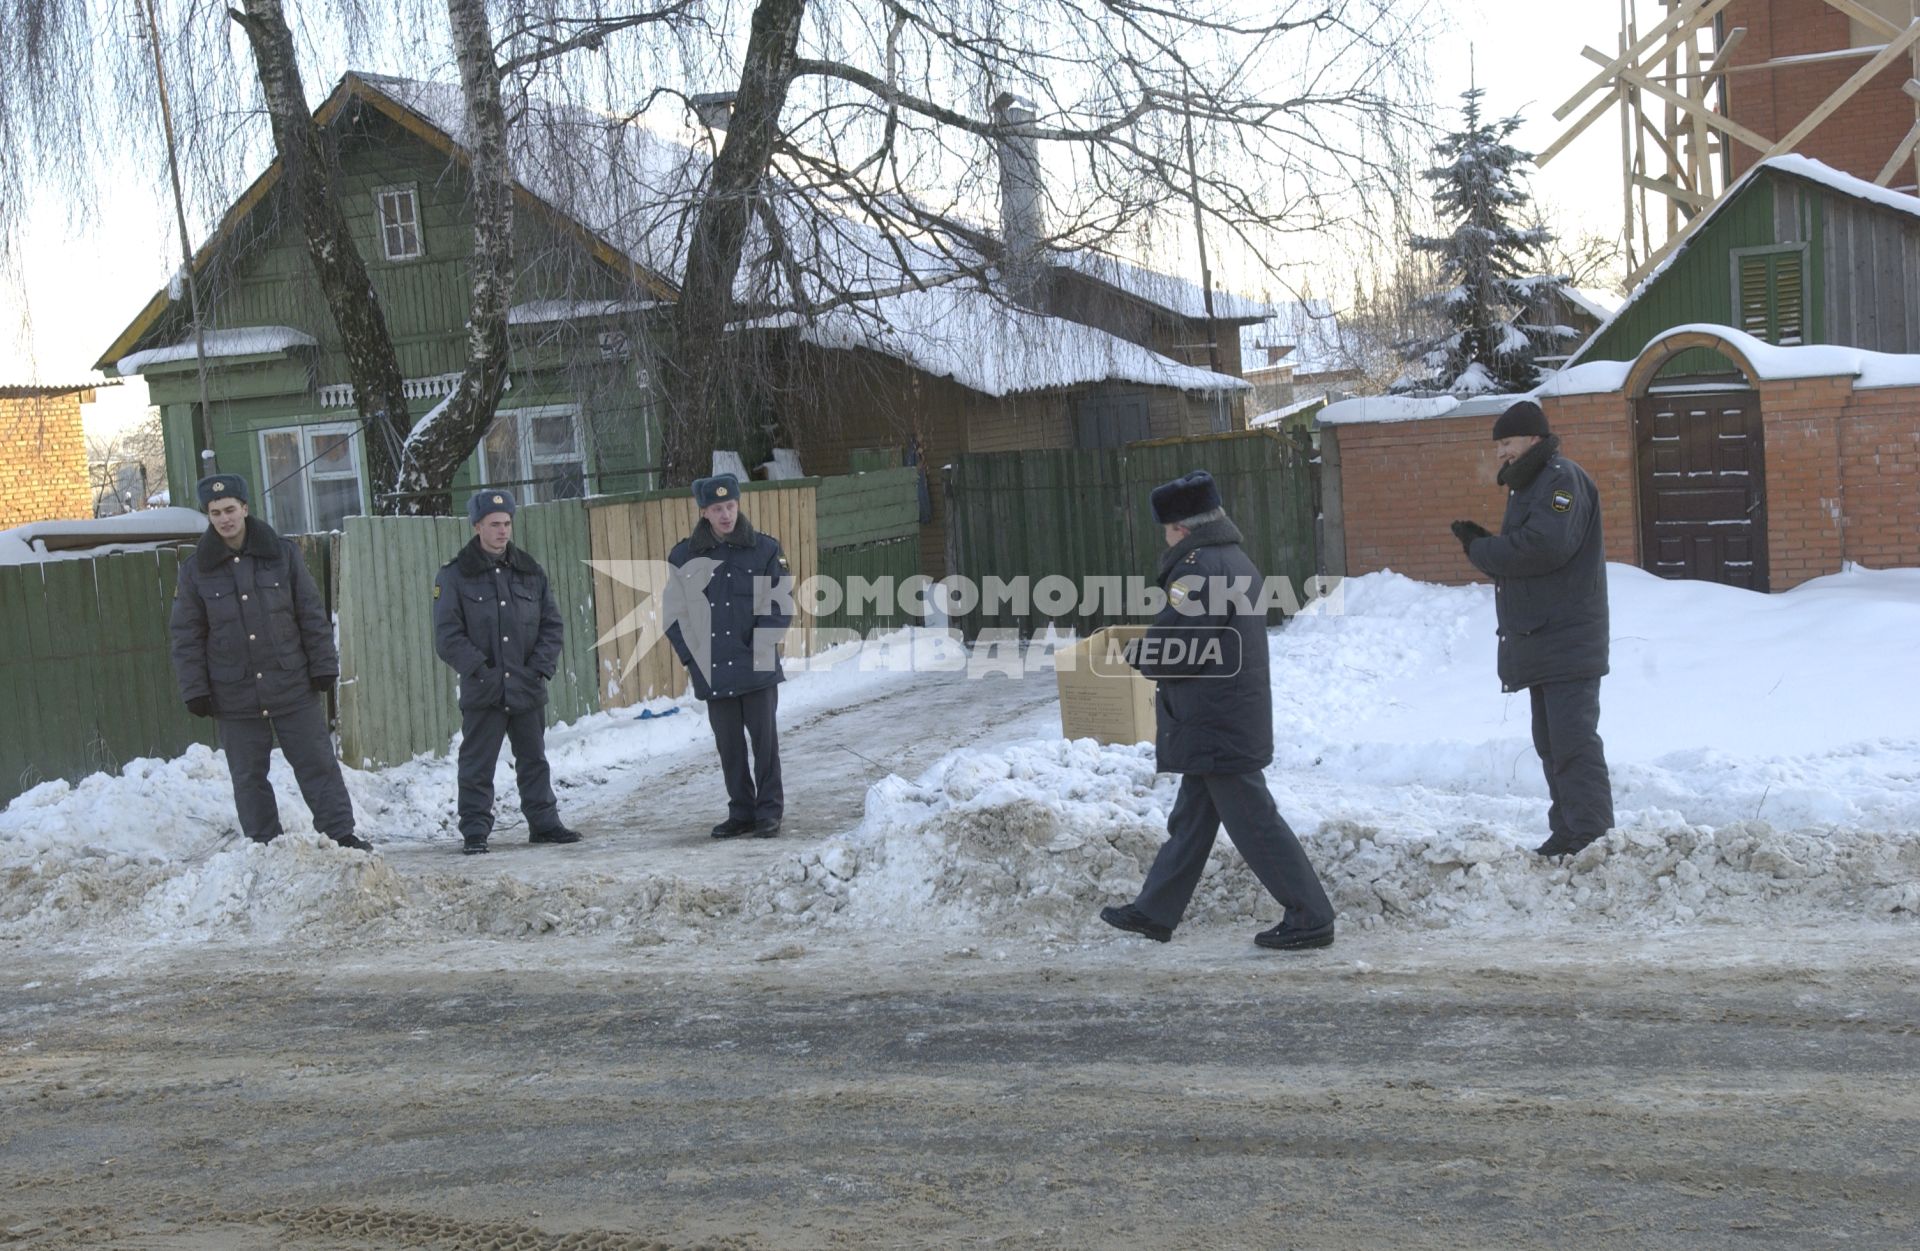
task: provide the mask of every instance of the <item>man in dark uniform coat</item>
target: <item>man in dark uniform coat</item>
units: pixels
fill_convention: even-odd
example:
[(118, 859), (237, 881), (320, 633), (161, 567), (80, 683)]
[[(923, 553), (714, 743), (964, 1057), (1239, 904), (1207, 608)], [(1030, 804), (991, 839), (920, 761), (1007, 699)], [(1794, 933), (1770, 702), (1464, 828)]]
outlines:
[(667, 586), (667, 637), (688, 673), (696, 698), (706, 703), (728, 794), (728, 817), (710, 830), (713, 838), (774, 837), (782, 825), (784, 806), (776, 724), (777, 687), (784, 677), (775, 645), (792, 620), (790, 570), (776, 538), (756, 531), (739, 508), (739, 482), (733, 474), (723, 474), (694, 481), (692, 491), (702, 514), (691, 535), (676, 545), (668, 557), (676, 573)]
[(1301, 844), (1279, 813), (1261, 772), (1272, 760), (1272, 710), (1265, 614), (1245, 611), (1260, 595), (1262, 576), (1241, 548), (1242, 536), (1226, 514), (1211, 475), (1198, 470), (1152, 491), (1151, 503), (1168, 545), (1160, 560), (1158, 580), (1168, 600), (1131, 656), (1142, 675), (1156, 679), (1156, 768), (1184, 775), (1168, 822), (1169, 833), (1134, 903), (1102, 909), (1101, 918), (1109, 924), (1165, 943), (1191, 901), (1221, 824), (1256, 877), (1286, 910), (1283, 922), (1254, 936), (1261, 947), (1288, 951), (1332, 945), (1335, 912)]
[(327, 725), (326, 696), (338, 679), (339, 663), (331, 625), (318, 589), (295, 545), (249, 514), (247, 483), (238, 475), (216, 473), (198, 482), (197, 496), (211, 523), (190, 558), (180, 563), (170, 625), (171, 657), (183, 699), (192, 715), (215, 718), (218, 739), (229, 763), (240, 826), (249, 839), (266, 844), (283, 832), (267, 770), (276, 741), (293, 769), (318, 831), (344, 847), (371, 851), (370, 844), (355, 835), (355, 818)]
[(1494, 424), (1493, 435), (1501, 466), (1497, 480), (1510, 490), (1500, 533), (1494, 536), (1472, 521), (1454, 521), (1452, 528), (1471, 563), (1495, 580), (1498, 639), (1498, 675), (1506, 692), (1529, 690), (1534, 744), (1541, 760), (1549, 792), (1549, 838), (1534, 850), (1543, 857), (1576, 853), (1613, 827), (1614, 813), (1603, 743), (1598, 733), (1600, 680), (1609, 670), (1609, 614), (1600, 504), (1593, 479), (1562, 452), (1539, 405), (1525, 399), (1509, 407)]
[(493, 489), (475, 493), (467, 510), (475, 537), (438, 572), (433, 590), (436, 653), (460, 675), (459, 704), (462, 714), (462, 739), (458, 759), (458, 816), (465, 854), (486, 853), (493, 824), (494, 773), (503, 738), (511, 741), (517, 784), (532, 843), (563, 844), (579, 842), (580, 835), (561, 824), (544, 749), (546, 685), (558, 668), (564, 628), (544, 569), (512, 540), (516, 502), (508, 491)]

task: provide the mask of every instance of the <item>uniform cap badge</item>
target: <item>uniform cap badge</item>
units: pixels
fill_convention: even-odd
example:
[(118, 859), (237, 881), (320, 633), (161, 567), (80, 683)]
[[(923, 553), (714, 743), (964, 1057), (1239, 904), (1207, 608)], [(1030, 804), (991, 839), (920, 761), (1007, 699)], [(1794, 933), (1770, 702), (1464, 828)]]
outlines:
[(724, 486), (720, 486), (715, 489), (715, 495), (718, 497), (726, 497), (728, 494), (728, 489)]
[(215, 481), (212, 485), (210, 489), (215, 492), (219, 492), (225, 489), (224, 483)]
[(505, 499), (500, 495), (497, 494), (492, 497), (492, 502), (495, 504), (503, 504)]

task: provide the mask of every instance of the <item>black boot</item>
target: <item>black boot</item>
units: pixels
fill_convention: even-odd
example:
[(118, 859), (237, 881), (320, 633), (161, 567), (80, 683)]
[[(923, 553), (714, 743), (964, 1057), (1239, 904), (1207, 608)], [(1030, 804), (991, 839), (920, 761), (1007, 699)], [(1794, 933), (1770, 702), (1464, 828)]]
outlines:
[(1172, 928), (1154, 922), (1131, 903), (1120, 907), (1109, 906), (1102, 909), (1099, 915), (1104, 922), (1118, 929), (1139, 934), (1155, 941), (1165, 943), (1170, 941)]
[(464, 839), (462, 852), (466, 855), (488, 854), (489, 850), (485, 837), (477, 839)]
[(580, 842), (582, 835), (562, 825), (557, 825), (547, 830), (532, 832), (529, 836), (529, 844), (570, 844)]
[(751, 818), (734, 818), (730, 817), (712, 828), (711, 836), (716, 839), (725, 839), (737, 837), (754, 831), (756, 824)]
[(1547, 858), (1552, 858), (1577, 854), (1600, 836), (1596, 835), (1584, 836), (1565, 833), (1555, 833), (1534, 850), (1534, 854)]
[(351, 833), (328, 836), (338, 845), (349, 850), (372, 852), (373, 848), (371, 843)]
[(777, 816), (758, 819), (752, 826), (752, 832), (754, 837), (763, 839), (776, 837), (782, 827), (782, 818)]
[(1334, 940), (1334, 923), (1330, 920), (1318, 925), (1296, 925), (1285, 922), (1255, 934), (1254, 942), (1260, 947), (1273, 950), (1306, 950), (1331, 946)]

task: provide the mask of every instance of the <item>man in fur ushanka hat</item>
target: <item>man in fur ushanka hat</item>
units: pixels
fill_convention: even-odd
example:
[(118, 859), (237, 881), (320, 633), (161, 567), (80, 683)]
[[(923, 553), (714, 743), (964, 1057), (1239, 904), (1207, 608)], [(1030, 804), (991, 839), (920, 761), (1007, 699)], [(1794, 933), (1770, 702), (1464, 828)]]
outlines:
[(1164, 843), (1135, 902), (1103, 909), (1100, 917), (1110, 925), (1162, 942), (1169, 941), (1196, 889), (1222, 824), (1250, 869), (1285, 909), (1284, 921), (1255, 935), (1256, 944), (1272, 950), (1299, 950), (1329, 946), (1334, 938), (1334, 910), (1300, 842), (1279, 813), (1263, 774), (1273, 755), (1272, 704), (1264, 612), (1247, 612), (1226, 593), (1236, 585), (1244, 596), (1257, 596), (1263, 579), (1241, 546), (1243, 536), (1229, 519), (1212, 476), (1202, 469), (1154, 489), (1150, 501), (1167, 546), (1159, 560), (1158, 580), (1168, 599), (1133, 655), (1139, 672), (1156, 680), (1156, 757), (1158, 770), (1183, 774)]

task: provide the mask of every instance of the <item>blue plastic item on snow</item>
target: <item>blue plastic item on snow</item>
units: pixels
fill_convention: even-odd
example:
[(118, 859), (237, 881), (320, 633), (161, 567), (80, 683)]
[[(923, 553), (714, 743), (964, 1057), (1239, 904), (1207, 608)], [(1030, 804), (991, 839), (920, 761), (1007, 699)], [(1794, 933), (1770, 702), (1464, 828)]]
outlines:
[(636, 719), (641, 720), (655, 719), (678, 714), (680, 707), (671, 707), (661, 711), (656, 711), (649, 709), (643, 709)]

